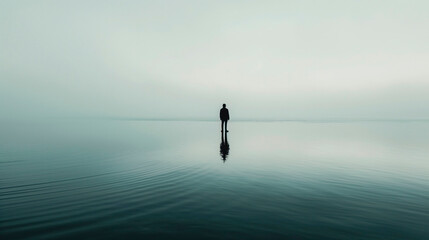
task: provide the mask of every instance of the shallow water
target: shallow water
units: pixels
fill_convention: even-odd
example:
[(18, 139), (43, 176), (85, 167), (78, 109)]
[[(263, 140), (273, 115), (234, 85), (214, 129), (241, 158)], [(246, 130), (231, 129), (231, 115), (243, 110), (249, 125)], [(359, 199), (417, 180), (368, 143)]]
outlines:
[(230, 122), (228, 137), (229, 153), (224, 141), (223, 147), (218, 122), (184, 121), (150, 121), (66, 120), (48, 123), (3, 122), (0, 128), (0, 236), (4, 239), (114, 239), (120, 238), (175, 239), (364, 239), (429, 239), (429, 122)]

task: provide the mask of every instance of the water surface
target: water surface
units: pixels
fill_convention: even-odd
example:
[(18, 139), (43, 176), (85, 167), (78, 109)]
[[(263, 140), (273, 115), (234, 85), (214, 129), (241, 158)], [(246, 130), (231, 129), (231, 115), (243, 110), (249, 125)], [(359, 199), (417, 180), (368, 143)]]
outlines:
[(64, 120), (52, 122), (2, 122), (0, 140), (0, 233), (3, 239), (115, 239), (123, 238), (170, 239), (371, 239), (429, 239), (429, 122), (230, 122), (229, 126), (227, 155), (220, 133), (220, 123), (207, 121), (184, 121)]

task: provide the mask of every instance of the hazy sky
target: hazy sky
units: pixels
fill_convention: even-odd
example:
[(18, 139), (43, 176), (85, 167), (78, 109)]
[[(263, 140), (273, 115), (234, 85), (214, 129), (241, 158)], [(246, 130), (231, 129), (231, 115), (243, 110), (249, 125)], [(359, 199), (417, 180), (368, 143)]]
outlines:
[(1, 0), (0, 8), (0, 117), (63, 116), (170, 117), (217, 118), (222, 102), (227, 104), (233, 118), (429, 118), (429, 1), (362, 0), (358, 1), (236, 1), (232, 0), (220, 1), (104, 1), (41, 1)]

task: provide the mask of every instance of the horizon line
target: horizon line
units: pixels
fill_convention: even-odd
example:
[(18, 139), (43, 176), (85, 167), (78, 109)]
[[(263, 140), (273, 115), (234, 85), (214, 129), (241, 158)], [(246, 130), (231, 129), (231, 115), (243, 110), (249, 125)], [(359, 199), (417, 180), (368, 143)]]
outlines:
[[(259, 119), (255, 118), (237, 118), (228, 121), (237, 122), (425, 122), (429, 121), (429, 118), (281, 118), (277, 119), (273, 118), (263, 118)], [(211, 122), (216, 122), (221, 120), (210, 118), (181, 117), (157, 118), (131, 117), (101, 117), (102, 119), (106, 119), (122, 121), (188, 121)]]
[[(313, 123), (317, 122), (322, 123), (347, 122), (429, 122), (429, 118), (375, 118), (365, 117), (345, 118), (347, 117), (313, 118), (309, 117), (307, 118), (237, 118), (231, 119), (228, 121), (237, 122), (306, 122)], [(186, 117), (130, 117), (108, 116), (72, 116), (52, 117), (54, 116), (46, 117), (42, 117), (33, 117), (32, 120), (35, 121), (45, 119), (52, 119), (50, 120), (59, 119), (82, 120), (86, 119), (91, 120), (101, 120), (124, 121), (172, 121), (180, 122), (178, 121), (210, 122), (217, 122), (221, 120), (214, 118), (208, 118)], [(17, 120), (21, 118), (7, 118), (0, 117), (0, 120)]]

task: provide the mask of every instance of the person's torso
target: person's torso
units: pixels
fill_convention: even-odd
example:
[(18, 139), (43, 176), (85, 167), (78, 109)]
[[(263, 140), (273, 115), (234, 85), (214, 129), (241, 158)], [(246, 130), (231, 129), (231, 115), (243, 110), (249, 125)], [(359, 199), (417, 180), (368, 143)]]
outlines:
[(228, 113), (228, 109), (226, 108), (222, 108), (220, 111), (220, 115), (221, 119), (225, 119), (225, 120), (227, 119), (229, 114)]

